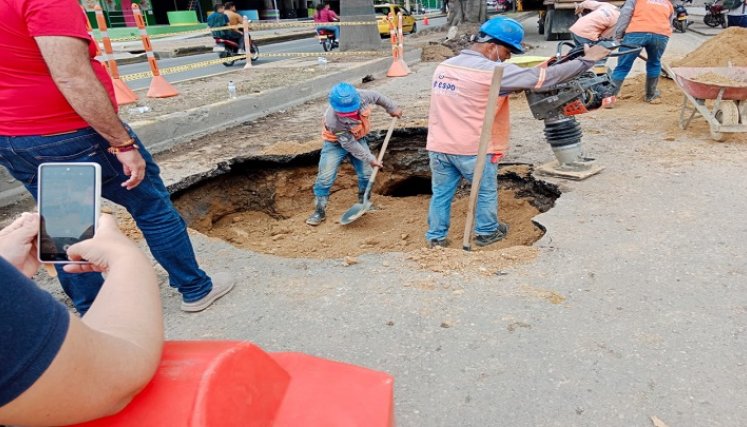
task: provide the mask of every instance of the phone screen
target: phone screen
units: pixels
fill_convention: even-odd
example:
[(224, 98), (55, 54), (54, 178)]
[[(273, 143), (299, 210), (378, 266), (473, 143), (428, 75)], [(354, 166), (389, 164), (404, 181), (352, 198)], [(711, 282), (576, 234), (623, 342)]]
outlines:
[(40, 168), (38, 184), (39, 188), (40, 237), (39, 242), (39, 248), (40, 260), (49, 262), (60, 261), (68, 261), (66, 250), (73, 244), (93, 237), (95, 231), (97, 204), (97, 170), (95, 165), (87, 164), (78, 165), (74, 164), (56, 165), (43, 164)]

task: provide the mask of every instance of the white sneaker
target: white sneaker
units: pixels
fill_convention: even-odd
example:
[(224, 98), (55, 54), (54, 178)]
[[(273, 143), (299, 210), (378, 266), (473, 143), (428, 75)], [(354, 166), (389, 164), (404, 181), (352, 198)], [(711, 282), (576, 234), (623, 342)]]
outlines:
[(212, 289), (209, 293), (199, 300), (192, 302), (182, 302), (181, 306), (181, 310), (187, 312), (199, 312), (205, 310), (217, 300), (232, 290), (235, 283), (233, 277), (227, 273), (219, 273), (212, 276)]

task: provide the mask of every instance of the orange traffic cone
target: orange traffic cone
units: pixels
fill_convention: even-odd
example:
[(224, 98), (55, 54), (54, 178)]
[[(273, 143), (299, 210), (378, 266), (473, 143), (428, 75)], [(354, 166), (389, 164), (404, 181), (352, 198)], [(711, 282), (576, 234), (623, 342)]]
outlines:
[(408, 75), (408, 71), (400, 55), (400, 47), (398, 41), (398, 31), (393, 21), (393, 17), (390, 15), (388, 19), (390, 30), (390, 38), (392, 45), (392, 63), (387, 73), (387, 77), (403, 77)]
[[(113, 56), (113, 50), (110, 38), (108, 34), (108, 30), (101, 6), (96, 5), (94, 9), (97, 22), (104, 46), (104, 51), (103, 55), (106, 61), (108, 70), (112, 80), (116, 101), (118, 105), (124, 105), (137, 102), (138, 98), (137, 94), (128, 87), (125, 82), (120, 79), (117, 63)], [(97, 49), (97, 55), (99, 54), (98, 43), (96, 43)], [(92, 28), (89, 32), (93, 40)]]
[(398, 34), (398, 57), (404, 70), (405, 70), (407, 74), (411, 73), (410, 69), (404, 60), (404, 45), (403, 22), (403, 16), (402, 12), (398, 12), (398, 26), (397, 30)]
[(132, 4), (133, 14), (136, 21), (150, 67), (152, 76), (151, 84), (147, 93), (147, 97), (162, 98), (175, 96), (180, 93), (160, 74), (149, 37), (145, 28), (144, 19), (141, 10), (137, 4)]
[(426, 26), (430, 25), (429, 24), (429, 17), (426, 15), (423, 20), (423, 24)]

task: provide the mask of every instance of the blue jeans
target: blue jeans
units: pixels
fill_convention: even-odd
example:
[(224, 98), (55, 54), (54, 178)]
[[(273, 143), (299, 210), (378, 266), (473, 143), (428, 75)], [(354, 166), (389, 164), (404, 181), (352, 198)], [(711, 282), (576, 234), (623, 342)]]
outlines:
[[(321, 151), (319, 165), (319, 170), (316, 181), (313, 187), (313, 192), (316, 197), (328, 197), (337, 175), (339, 167), (347, 157), (353, 166), (358, 177), (358, 181), (359, 193), (363, 193), (367, 187), (372, 171), (371, 165), (358, 159), (353, 156), (339, 144), (335, 142), (324, 141), (323, 147)], [(367, 147), (368, 146), (367, 139), (364, 137), (357, 142)]]
[[(428, 220), (429, 228), (425, 236), (427, 240), (441, 240), (446, 238), (450, 224), (450, 214), (452, 201), (460, 181), (463, 178), (470, 182), (472, 181), (477, 156), (455, 155), (433, 152), (429, 152), (432, 181), (432, 196), (429, 209)], [(498, 229), (498, 199), (497, 164), (490, 161), (491, 155), (488, 155), (480, 185), (477, 198), (475, 221), (475, 235), (490, 235)]]
[(340, 28), (341, 27), (332, 25), (333, 26), (320, 26), (316, 27), (317, 33), (321, 30), (331, 31), (334, 32), (335, 39), (339, 41), (340, 35)]
[[(644, 47), (648, 59), (646, 62), (646, 74), (647, 78), (659, 78), (661, 71), (661, 58), (666, 48), (669, 37), (652, 33), (629, 33), (624, 36), (622, 43), (628, 45), (640, 46)], [(638, 54), (634, 53), (619, 57), (617, 66), (612, 74), (612, 80), (621, 81), (625, 79), (630, 71)]]
[[(139, 150), (146, 163), (146, 176), (138, 186), (131, 190), (124, 189), (120, 184), (128, 179), (116, 157), (107, 151), (108, 142), (90, 127), (75, 132), (51, 136), (22, 136), (14, 137), (0, 136), (0, 162), (36, 199), (37, 193), (37, 167), (42, 162), (95, 162), (101, 166), (102, 180), (102, 197), (125, 207), (135, 220), (138, 227), (142, 232), (154, 257), (169, 274), (170, 285), (178, 289), (185, 302), (193, 302), (207, 295), (212, 289), (211, 279), (199, 268), (186, 229), (186, 224), (171, 203), (169, 193), (159, 175), (160, 171), (152, 157), (132, 131), (128, 130), (139, 146)], [(57, 267), (59, 279), (65, 292), (71, 299), (79, 313), (85, 314), (104, 283), (100, 273), (70, 274)]]

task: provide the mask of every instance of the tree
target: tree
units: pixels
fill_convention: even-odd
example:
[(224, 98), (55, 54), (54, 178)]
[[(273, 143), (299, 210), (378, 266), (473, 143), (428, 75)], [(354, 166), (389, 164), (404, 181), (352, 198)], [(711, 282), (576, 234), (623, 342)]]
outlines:
[(487, 6), (485, 0), (449, 0), (448, 4), (449, 10), (447, 17), (447, 21), (446, 25), (449, 27), (457, 26), (465, 23), (480, 24), (486, 21), (487, 17)]

